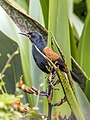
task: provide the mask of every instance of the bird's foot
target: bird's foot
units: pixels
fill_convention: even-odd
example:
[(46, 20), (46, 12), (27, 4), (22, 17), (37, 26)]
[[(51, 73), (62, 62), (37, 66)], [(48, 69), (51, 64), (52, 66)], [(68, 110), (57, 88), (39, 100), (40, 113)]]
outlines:
[(52, 78), (53, 80), (56, 76), (56, 73), (52, 74)]
[(50, 74), (47, 80), (49, 88), (50, 86), (51, 88), (51, 89), (55, 90), (59, 90), (59, 88), (57, 87), (54, 86), (58, 83), (58, 80), (54, 82), (53, 83), (53, 79), (52, 81), (53, 74), (55, 78), (56, 75), (54, 74), (50, 73)]

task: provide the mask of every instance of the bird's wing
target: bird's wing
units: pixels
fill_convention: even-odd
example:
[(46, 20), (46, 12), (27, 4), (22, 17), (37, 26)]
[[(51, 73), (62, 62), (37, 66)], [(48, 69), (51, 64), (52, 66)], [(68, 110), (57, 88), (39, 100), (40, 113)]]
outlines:
[(47, 57), (53, 61), (55, 61), (59, 59), (59, 57), (53, 50), (48, 47), (45, 47), (43, 51)]

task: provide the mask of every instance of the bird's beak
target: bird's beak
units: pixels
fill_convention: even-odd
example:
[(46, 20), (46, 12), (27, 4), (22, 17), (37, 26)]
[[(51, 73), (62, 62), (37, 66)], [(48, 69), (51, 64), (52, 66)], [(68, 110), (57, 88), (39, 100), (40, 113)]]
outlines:
[(20, 34), (26, 36), (30, 39), (31, 37), (32, 36), (27, 33), (22, 33), (24, 32), (18, 34)]

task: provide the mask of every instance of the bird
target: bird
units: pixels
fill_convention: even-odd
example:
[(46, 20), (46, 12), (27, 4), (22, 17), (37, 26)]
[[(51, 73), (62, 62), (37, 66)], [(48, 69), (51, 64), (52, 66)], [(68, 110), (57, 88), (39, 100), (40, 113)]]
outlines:
[[(40, 69), (44, 72), (48, 74), (52, 71), (54, 71), (49, 63), (44, 57), (45, 56), (43, 56), (37, 51), (36, 46), (40, 51), (42, 53), (47, 57), (57, 66), (58, 66), (61, 71), (66, 73), (65, 67), (63, 61), (59, 56), (59, 55), (46, 45), (46, 43), (42, 35), (38, 32), (26, 32), (26, 33), (24, 32), (19, 33), (27, 37), (28, 37), (32, 44), (32, 54), (34, 59), (36, 63), (39, 68)], [(71, 75), (75, 82), (78, 82), (80, 85), (81, 81), (80, 83), (80, 79), (71, 69), (70, 71)]]

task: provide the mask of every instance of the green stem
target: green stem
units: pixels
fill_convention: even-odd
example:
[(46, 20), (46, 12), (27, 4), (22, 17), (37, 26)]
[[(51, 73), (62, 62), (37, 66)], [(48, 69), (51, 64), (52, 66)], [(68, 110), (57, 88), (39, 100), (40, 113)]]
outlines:
[[(5, 85), (4, 83), (3, 87), (6, 94), (7, 92)], [(1, 82), (4, 82), (2, 78), (1, 76)]]

